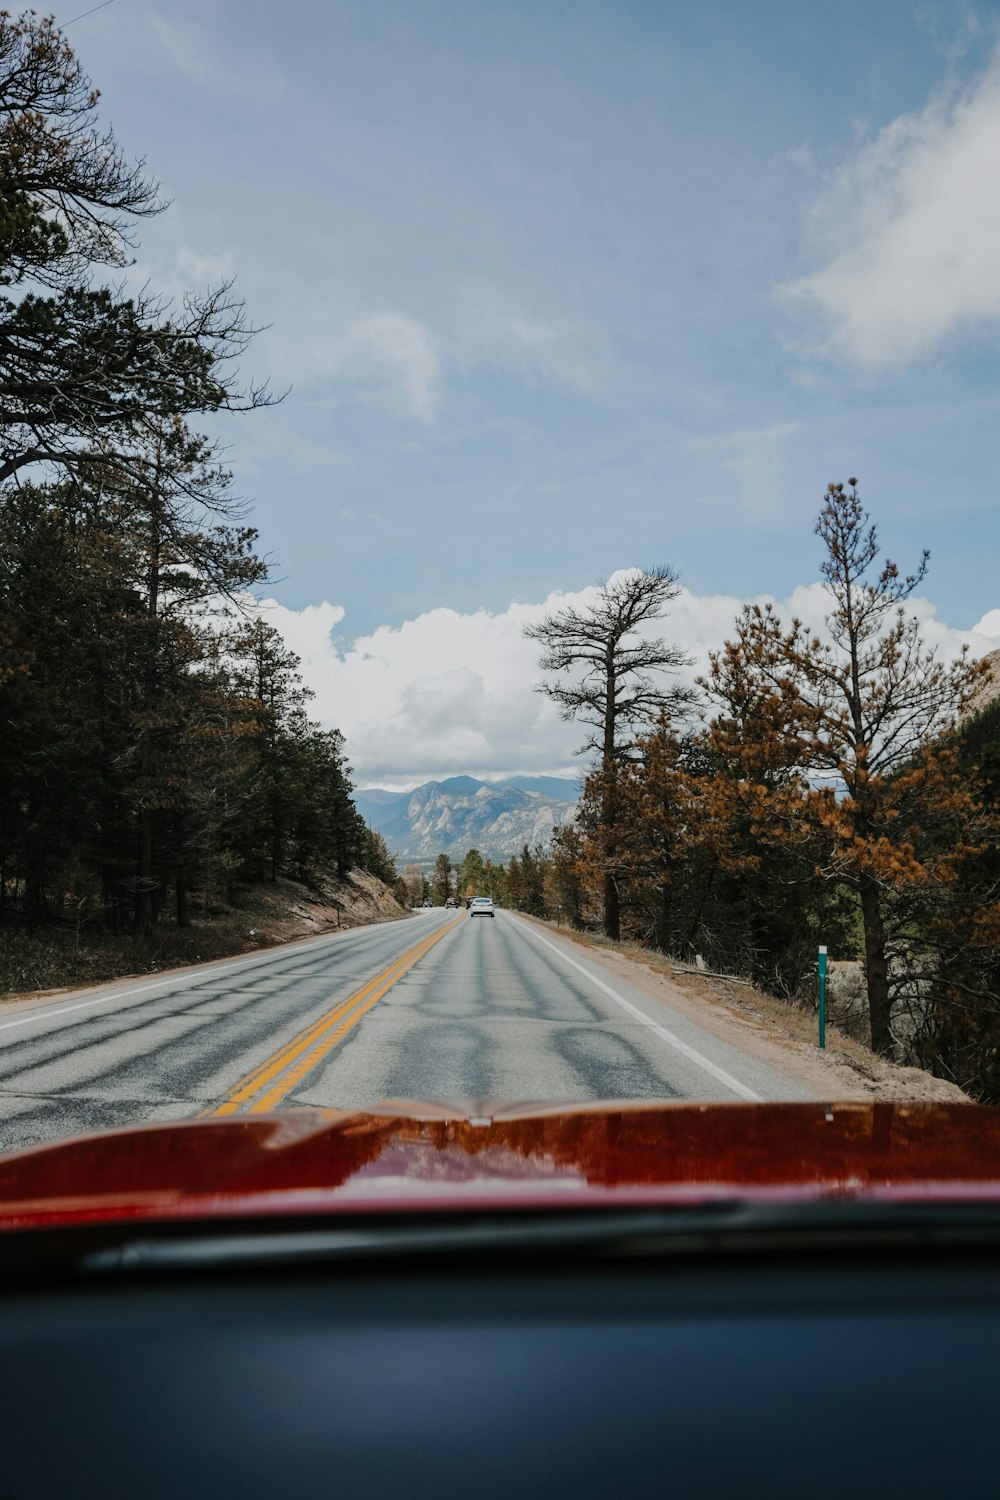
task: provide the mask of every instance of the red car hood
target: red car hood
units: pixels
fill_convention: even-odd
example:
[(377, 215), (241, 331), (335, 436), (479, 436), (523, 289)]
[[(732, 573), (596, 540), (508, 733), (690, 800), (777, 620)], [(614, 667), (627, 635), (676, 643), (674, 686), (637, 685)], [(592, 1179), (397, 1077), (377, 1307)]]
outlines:
[(782, 1202), (835, 1198), (908, 1201), (1000, 1201), (1000, 1109), (962, 1105), (844, 1104), (605, 1104), (574, 1107), (459, 1100), (454, 1103), (390, 1102), (366, 1112), (300, 1110), (91, 1134), (0, 1157), (0, 1229), (132, 1219), (195, 1219), (268, 1215), (690, 1204), (722, 1199)]

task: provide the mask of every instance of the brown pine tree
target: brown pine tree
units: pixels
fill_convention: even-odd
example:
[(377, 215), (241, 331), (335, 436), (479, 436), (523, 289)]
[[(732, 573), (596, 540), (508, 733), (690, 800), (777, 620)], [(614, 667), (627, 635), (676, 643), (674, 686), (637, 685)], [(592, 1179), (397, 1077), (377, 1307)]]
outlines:
[(920, 882), (949, 879), (947, 860), (927, 861), (916, 849), (922, 822), (931, 809), (958, 805), (965, 792), (946, 738), (976, 672), (963, 660), (945, 666), (925, 644), (918, 619), (903, 607), (926, 573), (927, 553), (914, 573), (904, 577), (889, 559), (880, 566), (877, 535), (852, 480), (829, 486), (816, 528), (827, 550), (821, 571), (831, 603), (824, 640), (794, 619), (787, 631), (769, 608), (746, 606), (737, 623), (737, 637), (712, 659), (708, 687), (722, 711), (713, 728), (717, 746), (742, 772), (735, 790), (746, 797), (755, 833), (761, 840), (821, 838), (825, 849), (818, 870), (823, 877), (849, 886), (857, 893), (862, 915), (872, 1046), (884, 1054), (893, 1050), (891, 982), (887, 915), (893, 894)]

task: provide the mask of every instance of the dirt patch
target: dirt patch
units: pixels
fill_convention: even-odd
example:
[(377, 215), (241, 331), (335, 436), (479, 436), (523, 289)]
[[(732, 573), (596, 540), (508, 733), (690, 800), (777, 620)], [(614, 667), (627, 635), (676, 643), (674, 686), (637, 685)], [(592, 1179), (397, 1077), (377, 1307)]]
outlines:
[(411, 912), (399, 904), (385, 884), (366, 872), (356, 871), (343, 880), (327, 879), (314, 888), (281, 878), (274, 885), (250, 887), (240, 892), (230, 904), (195, 907), (192, 926), (181, 929), (165, 920), (146, 938), (49, 929), (32, 932), (0, 928), (0, 1004), (43, 999), (83, 987), (132, 978), (262, 950), (337, 930), (408, 918)]
[(248, 940), (248, 950), (258, 946), (267, 946), (333, 930), (408, 918), (411, 912), (399, 904), (386, 884), (366, 872), (356, 871), (343, 880), (326, 880), (317, 890), (282, 879), (274, 887), (257, 887), (243, 894), (231, 912), (230, 926), (238, 928)]
[[(559, 936), (587, 949), (591, 959), (716, 1036), (802, 1083), (819, 1098), (840, 1101), (974, 1103), (963, 1090), (918, 1068), (899, 1066), (885, 1060), (834, 1026), (827, 1025), (825, 1050), (818, 1048), (816, 1016), (742, 982), (677, 969), (676, 960), (629, 943), (614, 944), (601, 937), (561, 928)], [(556, 924), (527, 918), (552, 933)]]

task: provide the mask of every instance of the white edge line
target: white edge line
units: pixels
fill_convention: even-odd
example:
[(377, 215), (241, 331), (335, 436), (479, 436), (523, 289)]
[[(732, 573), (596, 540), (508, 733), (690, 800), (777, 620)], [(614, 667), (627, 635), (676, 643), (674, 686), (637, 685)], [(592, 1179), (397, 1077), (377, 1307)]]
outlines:
[[(29, 1014), (0, 1024), (1, 1031), (65, 1015), (73, 1012), (118, 1000), (125, 1001), (135, 995), (171, 984), (180, 984), (184, 979), (193, 980), (242, 968), (252, 969), (260, 966), (279, 955), (273, 949), (268, 953), (249, 954), (237, 961), (222, 965), (207, 965), (191, 970), (174, 971), (160, 980), (122, 990), (118, 988), (111, 993), (52, 1010), (42, 1006), (33, 1007)], [(322, 935), (296, 948), (295, 953), (302, 953), (321, 945), (339, 935), (335, 932)], [(351, 932), (366, 930), (370, 923), (363, 928), (350, 929), (342, 935), (349, 936)]]
[(578, 971), (593, 984), (627, 1012), (666, 1041), (672, 1047), (739, 1096), (751, 1102), (763, 1102), (763, 1096), (746, 1087), (733, 1076), (683, 1041), (668, 1029), (654, 1020), (618, 993), (588, 969), (567, 954), (555, 944), (538, 933), (533, 927), (510, 914), (517, 925), (529, 931), (536, 940), (557, 954), (562, 961)]

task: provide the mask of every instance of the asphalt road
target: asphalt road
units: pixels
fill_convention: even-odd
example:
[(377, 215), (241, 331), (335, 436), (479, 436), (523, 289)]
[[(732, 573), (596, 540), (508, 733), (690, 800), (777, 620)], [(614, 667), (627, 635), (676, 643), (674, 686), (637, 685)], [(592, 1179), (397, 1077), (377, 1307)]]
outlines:
[(0, 1152), (90, 1130), (210, 1114), (226, 1115), (301, 1105), (362, 1107), (386, 1098), (503, 1098), (555, 1102), (604, 1098), (733, 1100), (808, 1098), (804, 1087), (713, 1036), (588, 960), (587, 950), (504, 911), (493, 918), (429, 910), (402, 922), (339, 932), (284, 949), (62, 996), (48, 1003), (0, 1007)]

